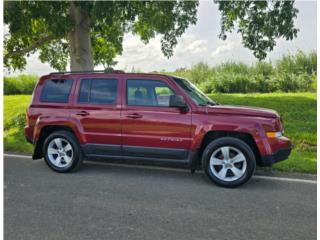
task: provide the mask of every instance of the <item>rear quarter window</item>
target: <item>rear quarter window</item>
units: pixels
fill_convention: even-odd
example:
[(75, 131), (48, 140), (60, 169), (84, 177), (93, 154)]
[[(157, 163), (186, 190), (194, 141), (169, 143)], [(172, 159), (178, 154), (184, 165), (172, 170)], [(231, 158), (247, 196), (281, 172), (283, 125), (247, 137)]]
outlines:
[(67, 103), (68, 102), (71, 89), (73, 81), (72, 79), (53, 79), (51, 80), (47, 80), (42, 90), (40, 98), (40, 102), (63, 103)]

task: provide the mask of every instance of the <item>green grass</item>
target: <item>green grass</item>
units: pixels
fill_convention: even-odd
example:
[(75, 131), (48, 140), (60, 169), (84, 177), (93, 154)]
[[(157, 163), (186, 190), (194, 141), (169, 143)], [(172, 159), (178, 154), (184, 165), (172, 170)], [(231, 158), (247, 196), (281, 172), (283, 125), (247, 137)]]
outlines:
[(208, 94), (211, 98), (221, 104), (239, 105), (254, 106), (268, 108), (276, 110), (282, 117), (284, 122), (285, 135), (291, 139), (294, 145), (294, 148), (288, 160), (274, 164), (272, 168), (285, 171), (291, 171), (311, 173), (316, 173), (316, 151), (317, 145), (316, 106), (317, 102), (316, 97), (316, 93), (271, 93), (263, 94)]
[[(270, 93), (266, 94), (210, 94), (209, 96), (221, 104), (243, 105), (269, 108), (277, 110), (284, 120), (285, 134), (292, 140), (295, 147), (288, 160), (275, 164), (272, 168), (284, 171), (289, 171), (311, 173), (316, 173), (316, 144), (317, 140), (316, 131), (316, 93)], [(4, 147), (5, 151), (9, 151), (25, 153), (32, 153), (32, 146), (25, 141), (23, 131), (25, 110), (30, 101), (30, 95), (12, 95), (10, 96), (4, 96)]]
[(29, 105), (31, 96), (29, 95), (12, 95), (8, 96), (4, 96), (4, 150), (6, 151), (26, 153), (32, 153), (33, 148), (31, 144), (27, 143), (25, 139), (24, 134), (25, 114), (27, 106)]

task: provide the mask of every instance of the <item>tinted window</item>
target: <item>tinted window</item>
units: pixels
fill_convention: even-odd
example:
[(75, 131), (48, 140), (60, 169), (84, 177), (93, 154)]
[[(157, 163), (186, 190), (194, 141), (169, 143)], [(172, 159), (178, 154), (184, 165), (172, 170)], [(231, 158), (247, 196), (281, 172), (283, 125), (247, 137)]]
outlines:
[(166, 84), (161, 81), (151, 80), (127, 80), (127, 101), (128, 105), (134, 106), (162, 106), (169, 107), (169, 100), (171, 95), (174, 95), (174, 93)]
[(68, 101), (70, 92), (73, 81), (74, 80), (68, 79), (53, 79), (55, 80), (50, 80), (46, 81), (41, 94), (40, 101), (43, 102), (48, 102), (67, 103)]
[(169, 100), (171, 95), (175, 95), (174, 94), (170, 88), (166, 86), (156, 86), (155, 88), (155, 92), (157, 100), (158, 105), (161, 106), (169, 106)]
[(89, 79), (83, 79), (81, 82), (79, 97), (79, 102), (84, 103), (88, 103), (89, 101), (89, 97), (91, 80)]
[(108, 104), (108, 105), (117, 103), (116, 102), (117, 92), (117, 80), (113, 79), (83, 79), (81, 82), (79, 97), (79, 102), (81, 103), (102, 104)]

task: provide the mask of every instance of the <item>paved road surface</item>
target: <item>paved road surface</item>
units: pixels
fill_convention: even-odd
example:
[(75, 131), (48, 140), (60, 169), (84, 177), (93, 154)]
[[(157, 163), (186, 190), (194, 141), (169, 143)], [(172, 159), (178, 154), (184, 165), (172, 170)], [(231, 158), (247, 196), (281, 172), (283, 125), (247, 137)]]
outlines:
[(44, 162), (5, 156), (4, 161), (4, 238), (9, 240), (20, 239), (60, 239), (141, 239), (216, 239), (220, 240), (227, 239), (245, 240), (252, 239), (288, 239), (292, 240), (297, 239), (309, 240), (316, 239), (316, 184), (254, 178), (245, 186), (235, 189), (224, 189), (211, 184), (202, 173), (191, 174), (187, 171), (176, 171), (161, 169), (107, 165), (88, 163), (78, 172), (70, 174), (57, 174), (48, 169)]

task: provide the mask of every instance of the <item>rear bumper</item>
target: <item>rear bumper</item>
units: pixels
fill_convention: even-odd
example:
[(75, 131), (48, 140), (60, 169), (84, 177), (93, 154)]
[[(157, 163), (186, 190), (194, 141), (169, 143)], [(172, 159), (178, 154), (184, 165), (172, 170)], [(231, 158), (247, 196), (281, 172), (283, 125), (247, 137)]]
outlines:
[(277, 152), (271, 155), (263, 156), (261, 156), (260, 166), (270, 166), (275, 163), (281, 161), (282, 161), (288, 158), (291, 152), (292, 148), (291, 146), (290, 148), (286, 148), (278, 150)]
[(32, 134), (32, 128), (29, 126), (25, 126), (24, 130), (25, 136), (26, 141), (29, 143), (33, 144), (32, 137), (31, 138)]
[(31, 144), (33, 144), (32, 140), (27, 137), (29, 136), (25, 136), (26, 141)]

